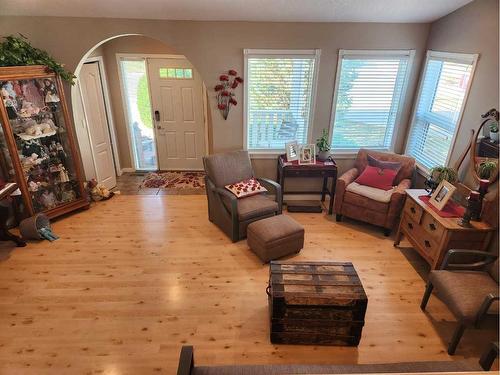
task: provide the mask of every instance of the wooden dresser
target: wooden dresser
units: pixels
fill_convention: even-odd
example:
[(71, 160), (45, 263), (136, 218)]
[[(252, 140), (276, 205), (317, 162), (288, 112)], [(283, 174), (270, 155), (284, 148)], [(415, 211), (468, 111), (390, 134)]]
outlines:
[(408, 189), (407, 196), (395, 241), (393, 246), (398, 246), (403, 235), (405, 235), (408, 240), (424, 259), (431, 265), (432, 269), (439, 268), (444, 256), (449, 249), (465, 249), (486, 250), (494, 232), (494, 228), (484, 222), (471, 222), (472, 228), (466, 228), (462, 227), (457, 224), (457, 218), (444, 218), (440, 216), (424, 202), (417, 197), (428, 194), (424, 189)]

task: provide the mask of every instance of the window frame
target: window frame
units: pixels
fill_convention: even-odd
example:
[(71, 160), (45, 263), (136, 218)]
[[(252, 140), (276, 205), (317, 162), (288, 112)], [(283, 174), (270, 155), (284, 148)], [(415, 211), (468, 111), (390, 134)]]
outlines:
[[(456, 143), (458, 133), (460, 129), (465, 108), (469, 95), (477, 64), (479, 58), (479, 54), (447, 52), (431, 50), (427, 50), (426, 56), (419, 80), (417, 94), (414, 101), (412, 113), (407, 131), (407, 135), (405, 143), (405, 154), (409, 155), (410, 136), (416, 123), (415, 121), (421, 96), (426, 74), (428, 69), (428, 63), (431, 57), (435, 57), (443, 59), (445, 61), (460, 63), (464, 64), (470, 62), (472, 66), (470, 76), (462, 103), (457, 121), (444, 166), (448, 166)], [(429, 169), (423, 165), (415, 158), (417, 170), (425, 174), (429, 173)]]
[(248, 59), (253, 57), (262, 58), (268, 57), (279, 58), (288, 58), (310, 56), (314, 58), (314, 66), (312, 84), (311, 89), (312, 93), (311, 98), (306, 142), (311, 144), (313, 125), (313, 121), (315, 113), (319, 67), (320, 63), (321, 49), (244, 49), (244, 87), (243, 100), (244, 104), (243, 113), (243, 149), (249, 152), (252, 157), (259, 158), (275, 158), (276, 155), (282, 155), (285, 151), (285, 147), (282, 149), (248, 149), (248, 96), (249, 85), (248, 72)]
[[(339, 86), (342, 67), (343, 56), (348, 55), (371, 56), (408, 56), (407, 70), (404, 78), (404, 82), (402, 87), (400, 103), (396, 114), (394, 127), (389, 148), (376, 148), (376, 150), (385, 151), (393, 151), (397, 137), (400, 131), (401, 126), (397, 126), (400, 122), (403, 110), (408, 100), (408, 86), (412, 71), (416, 49), (374, 50), (355, 50), (339, 49), (338, 54), (337, 65), (332, 103), (332, 107), (329, 128), (329, 141), (333, 144), (333, 135)], [(340, 158), (349, 158), (356, 155), (361, 148), (349, 148), (337, 149), (331, 148), (332, 153)]]

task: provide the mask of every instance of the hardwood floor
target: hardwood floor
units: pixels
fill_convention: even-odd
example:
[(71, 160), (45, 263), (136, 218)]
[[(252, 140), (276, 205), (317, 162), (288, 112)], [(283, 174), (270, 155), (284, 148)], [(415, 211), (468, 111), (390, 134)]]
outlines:
[(110, 200), (93, 205), (90, 210), (77, 213), (53, 223), (54, 232), (62, 238), (55, 242), (32, 243), (26, 248), (13, 249), (3, 242), (0, 247), (0, 374), (175, 374), (181, 344), (195, 345), (195, 358), (198, 364), (269, 363), (363, 363), (461, 359), (465, 357), (477, 358), (489, 342), (496, 338), (494, 321), (481, 330), (467, 330), (454, 358), (446, 355), (446, 346), (456, 322), (441, 302), (433, 295), (426, 314), (420, 311), (419, 304), (425, 284), (419, 273), (426, 274), (426, 264), (413, 252), (393, 248), (391, 239), (384, 237), (380, 230), (356, 223), (336, 223), (332, 218), (319, 214), (292, 214), (306, 229), (306, 245), (296, 259), (353, 261), (369, 297), (366, 321), (360, 346), (356, 348), (271, 345), (268, 338), (268, 317), (266, 288), (268, 271), (249, 250), (245, 241), (234, 244), (214, 225), (207, 220), (205, 196), (171, 196), (119, 195)]

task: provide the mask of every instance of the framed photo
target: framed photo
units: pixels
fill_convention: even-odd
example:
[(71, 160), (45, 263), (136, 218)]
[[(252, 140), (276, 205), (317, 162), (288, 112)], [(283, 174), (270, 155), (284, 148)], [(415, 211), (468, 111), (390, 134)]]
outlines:
[(299, 164), (314, 164), (316, 163), (316, 159), (315, 144), (307, 144), (309, 145), (304, 145), (300, 147), (300, 151)]
[(291, 142), (286, 143), (285, 148), (286, 150), (287, 162), (299, 160), (299, 148), (298, 143), (297, 141), (293, 141)]
[(438, 186), (432, 195), (429, 201), (431, 204), (439, 210), (443, 209), (448, 201), (452, 196), (456, 189), (456, 187), (444, 179)]

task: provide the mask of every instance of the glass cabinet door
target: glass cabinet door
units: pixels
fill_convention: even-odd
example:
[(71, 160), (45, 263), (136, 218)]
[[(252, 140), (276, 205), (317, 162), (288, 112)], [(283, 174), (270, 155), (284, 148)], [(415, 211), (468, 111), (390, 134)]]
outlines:
[(70, 145), (65, 119), (56, 79), (51, 77), (0, 81), (0, 92), (14, 137), (18, 155), (21, 163), (23, 173), (35, 213), (50, 210), (73, 201), (80, 197), (80, 189)]

